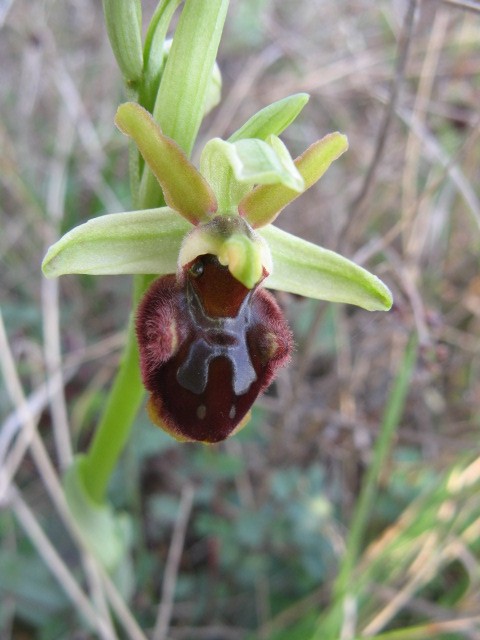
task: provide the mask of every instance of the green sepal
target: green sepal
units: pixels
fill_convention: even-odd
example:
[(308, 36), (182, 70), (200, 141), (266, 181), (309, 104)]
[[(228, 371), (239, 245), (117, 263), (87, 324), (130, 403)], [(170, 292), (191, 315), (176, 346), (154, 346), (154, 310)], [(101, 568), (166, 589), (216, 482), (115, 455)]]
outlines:
[(162, 208), (105, 215), (93, 219), (71, 230), (50, 247), (42, 263), (42, 269), (45, 276), (50, 278), (72, 273), (96, 275), (107, 274), (167, 274), (176, 272), (177, 260), (182, 240), (192, 227), (186, 220), (167, 207)]
[(72, 515), (84, 542), (87, 547), (109, 572), (114, 572), (125, 559), (130, 546), (132, 530), (131, 523), (127, 514), (115, 513), (112, 507), (108, 503), (100, 504), (95, 502), (89, 495), (86, 489), (82, 475), (82, 468), (83, 456), (77, 456), (73, 463), (64, 476), (64, 483), (65, 495)]
[(127, 83), (135, 83), (141, 78), (143, 70), (143, 58), (141, 29), (142, 29), (141, 5), (140, 0), (103, 0), (103, 5), (106, 27), (112, 49), (120, 69)]
[(228, 142), (234, 142), (241, 139), (250, 138), (257, 138), (265, 141), (271, 135), (279, 135), (295, 120), (309, 100), (309, 95), (305, 93), (298, 93), (277, 101), (265, 107), (252, 116), (248, 121), (228, 138)]
[[(164, 135), (159, 126), (148, 112), (138, 104), (131, 102), (120, 105), (115, 118), (115, 122), (120, 130), (134, 140), (146, 162), (162, 187), (166, 203), (193, 224), (208, 220), (217, 208), (216, 198), (212, 190), (200, 173), (190, 161), (176, 142)], [(140, 201), (143, 201), (141, 185), (140, 192)]]
[[(299, 193), (281, 184), (265, 185), (258, 186), (246, 195), (239, 204), (238, 209), (241, 215), (245, 216), (254, 229), (271, 223), (288, 204), (298, 197)], [(295, 165), (305, 182), (305, 190), (312, 186), (325, 172), (333, 161), (345, 152), (349, 146), (346, 136), (335, 131), (311, 145), (306, 151), (295, 160)]]
[(329, 301), (353, 304), (370, 311), (379, 310), (388, 311), (392, 305), (392, 295), (387, 286), (377, 277), (355, 263), (332, 251), (323, 248), (288, 233), (272, 225), (268, 225), (257, 232), (265, 239), (270, 248), (273, 264), (273, 272), (265, 282), (265, 287), (289, 292), (307, 297)]

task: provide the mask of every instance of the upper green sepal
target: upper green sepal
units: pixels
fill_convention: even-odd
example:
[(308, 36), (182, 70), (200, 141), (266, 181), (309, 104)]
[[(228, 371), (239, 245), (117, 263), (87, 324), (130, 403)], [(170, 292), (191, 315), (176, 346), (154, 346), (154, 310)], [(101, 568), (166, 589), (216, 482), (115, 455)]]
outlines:
[(289, 292), (307, 297), (335, 302), (354, 304), (370, 311), (380, 310), (387, 311), (392, 307), (392, 295), (387, 286), (377, 277), (355, 263), (332, 251), (323, 248), (288, 233), (272, 225), (268, 225), (257, 232), (267, 241), (270, 248), (273, 262), (273, 272), (265, 282), (266, 287)]

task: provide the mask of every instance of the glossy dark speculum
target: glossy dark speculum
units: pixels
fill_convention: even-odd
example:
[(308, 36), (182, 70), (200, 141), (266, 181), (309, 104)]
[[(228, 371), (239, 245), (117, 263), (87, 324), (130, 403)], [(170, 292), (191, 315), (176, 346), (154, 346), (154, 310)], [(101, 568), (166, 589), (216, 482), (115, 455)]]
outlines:
[(221, 265), (216, 256), (205, 254), (186, 266), (180, 281), (174, 276), (164, 276), (154, 282), (142, 301), (137, 314), (137, 329), (143, 381), (150, 394), (149, 411), (151, 419), (179, 440), (190, 440), (214, 443), (224, 439), (241, 426), (258, 394), (269, 385), (276, 371), (289, 357), (292, 346), (291, 333), (274, 298), (262, 288), (248, 289), (232, 276), (227, 267)]

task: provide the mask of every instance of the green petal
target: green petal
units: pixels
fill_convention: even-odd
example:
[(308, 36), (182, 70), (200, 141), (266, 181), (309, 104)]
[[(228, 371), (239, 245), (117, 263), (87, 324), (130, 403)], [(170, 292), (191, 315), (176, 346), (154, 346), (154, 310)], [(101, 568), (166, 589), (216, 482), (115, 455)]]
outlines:
[(183, 218), (169, 208), (163, 208), (105, 215), (93, 219), (73, 229), (65, 235), (49, 249), (41, 267), (46, 277), (53, 277), (73, 273), (97, 275), (106, 274), (167, 274), (176, 272), (178, 255), (183, 238), (193, 228)]
[(273, 272), (264, 283), (266, 287), (317, 299), (353, 304), (371, 311), (391, 309), (392, 295), (384, 283), (366, 270), (336, 253), (320, 247), (270, 225), (269, 225), (259, 231), (259, 235), (263, 237), (270, 246), (273, 262)]
[(234, 142), (241, 139), (250, 138), (257, 138), (265, 141), (270, 135), (280, 135), (296, 118), (309, 100), (309, 95), (305, 93), (298, 93), (275, 102), (262, 109), (251, 117), (243, 126), (230, 136), (228, 142)]
[(149, 113), (138, 104), (130, 102), (123, 104), (118, 108), (115, 121), (120, 130), (134, 140), (142, 155), (162, 187), (166, 203), (173, 209), (177, 211), (193, 224), (208, 220), (211, 214), (216, 211), (217, 205), (214, 193), (200, 173), (188, 159), (177, 143), (163, 134), (160, 128)]
[[(298, 197), (299, 193), (281, 184), (274, 185), (260, 185), (246, 195), (239, 204), (238, 210), (249, 222), (255, 228), (261, 227), (270, 223), (276, 218), (283, 208)], [(305, 182), (305, 190), (312, 186), (325, 172), (333, 161), (345, 152), (349, 146), (346, 136), (336, 132), (326, 136), (312, 145), (300, 156), (295, 161), (295, 165)]]

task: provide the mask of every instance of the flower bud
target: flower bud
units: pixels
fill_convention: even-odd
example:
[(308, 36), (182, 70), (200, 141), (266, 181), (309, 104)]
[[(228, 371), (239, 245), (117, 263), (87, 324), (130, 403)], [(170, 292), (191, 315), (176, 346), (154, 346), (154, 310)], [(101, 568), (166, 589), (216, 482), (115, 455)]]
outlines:
[(126, 82), (133, 83), (140, 79), (143, 69), (143, 55), (141, 31), (141, 5), (139, 0), (103, 0), (103, 7), (107, 31), (113, 52)]

